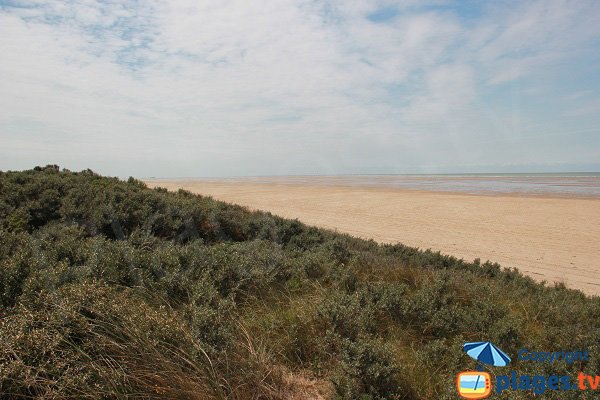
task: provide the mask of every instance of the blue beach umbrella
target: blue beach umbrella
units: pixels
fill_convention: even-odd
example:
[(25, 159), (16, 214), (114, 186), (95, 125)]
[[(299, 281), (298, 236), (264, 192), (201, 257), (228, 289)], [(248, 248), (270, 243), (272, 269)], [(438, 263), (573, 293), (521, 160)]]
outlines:
[(505, 353), (490, 342), (472, 342), (470, 343), (464, 343), (463, 349), (469, 356), (478, 361), (485, 364), (495, 366), (506, 366), (512, 360)]

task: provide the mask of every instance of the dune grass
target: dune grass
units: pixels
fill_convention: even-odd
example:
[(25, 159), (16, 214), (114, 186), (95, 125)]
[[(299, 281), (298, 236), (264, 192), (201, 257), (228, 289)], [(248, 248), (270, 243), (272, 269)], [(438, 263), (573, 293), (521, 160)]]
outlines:
[[(511, 368), (523, 374), (600, 374), (600, 301), (560, 285), (548, 287), (493, 263), (467, 262), (433, 252), (398, 245), (383, 245), (316, 228), (186, 192), (170, 193), (163, 189), (148, 189), (141, 181), (101, 177), (91, 171), (72, 172), (51, 166), (26, 171), (0, 173), (0, 394), (4, 398), (171, 398), (194, 399), (455, 399), (454, 376), (459, 372), (476, 366), (462, 351), (464, 341), (489, 340), (513, 355), (521, 347), (542, 350), (590, 349), (590, 361), (565, 364), (514, 363)], [(532, 393), (507, 391), (496, 398), (529, 399)], [(546, 392), (545, 398), (561, 398), (562, 393)], [(569, 398), (583, 395), (572, 391)]]

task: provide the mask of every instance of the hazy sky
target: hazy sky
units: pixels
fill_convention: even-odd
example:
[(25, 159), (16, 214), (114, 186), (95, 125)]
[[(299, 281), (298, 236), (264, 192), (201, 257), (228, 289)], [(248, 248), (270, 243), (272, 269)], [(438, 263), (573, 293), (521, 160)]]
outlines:
[(50, 163), (77, 170), (89, 167), (103, 174), (125, 176), (207, 176), (297, 174), (600, 170), (600, 1), (395, 1), (213, 0), (113, 1), (109, 0), (33, 1), (0, 0), (0, 170), (29, 168)]

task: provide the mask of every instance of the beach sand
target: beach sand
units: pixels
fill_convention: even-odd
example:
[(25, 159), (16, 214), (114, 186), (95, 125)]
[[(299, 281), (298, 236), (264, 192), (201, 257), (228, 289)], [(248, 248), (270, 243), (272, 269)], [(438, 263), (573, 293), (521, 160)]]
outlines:
[(152, 180), (145, 182), (151, 187), (160, 186), (171, 190), (184, 189), (221, 200), (246, 206), (252, 209), (265, 210), (286, 218), (296, 218), (305, 223), (387, 243), (401, 243), (411, 246), (438, 251), (471, 261), (476, 258), (497, 262), (505, 267), (516, 267), (522, 272), (539, 281), (564, 282), (568, 287), (580, 289), (588, 294), (600, 295), (600, 199), (536, 197), (508, 195), (479, 195), (399, 189), (340, 186), (273, 184), (261, 184), (244, 182), (189, 180)]

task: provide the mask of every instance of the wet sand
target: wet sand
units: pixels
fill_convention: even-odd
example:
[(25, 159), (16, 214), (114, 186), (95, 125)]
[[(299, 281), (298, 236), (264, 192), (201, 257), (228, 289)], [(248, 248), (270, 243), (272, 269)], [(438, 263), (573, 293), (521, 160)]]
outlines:
[(151, 187), (158, 186), (173, 190), (181, 188), (221, 200), (246, 206), (252, 209), (266, 210), (286, 218), (296, 218), (305, 223), (383, 242), (400, 243), (425, 249), (429, 248), (467, 260), (479, 259), (497, 262), (506, 267), (515, 267), (539, 281), (563, 282), (570, 287), (580, 289), (588, 294), (600, 295), (600, 199), (503, 195), (476, 195), (457, 193), (422, 191), (380, 187), (330, 186), (321, 185), (192, 180), (150, 180), (146, 183)]

